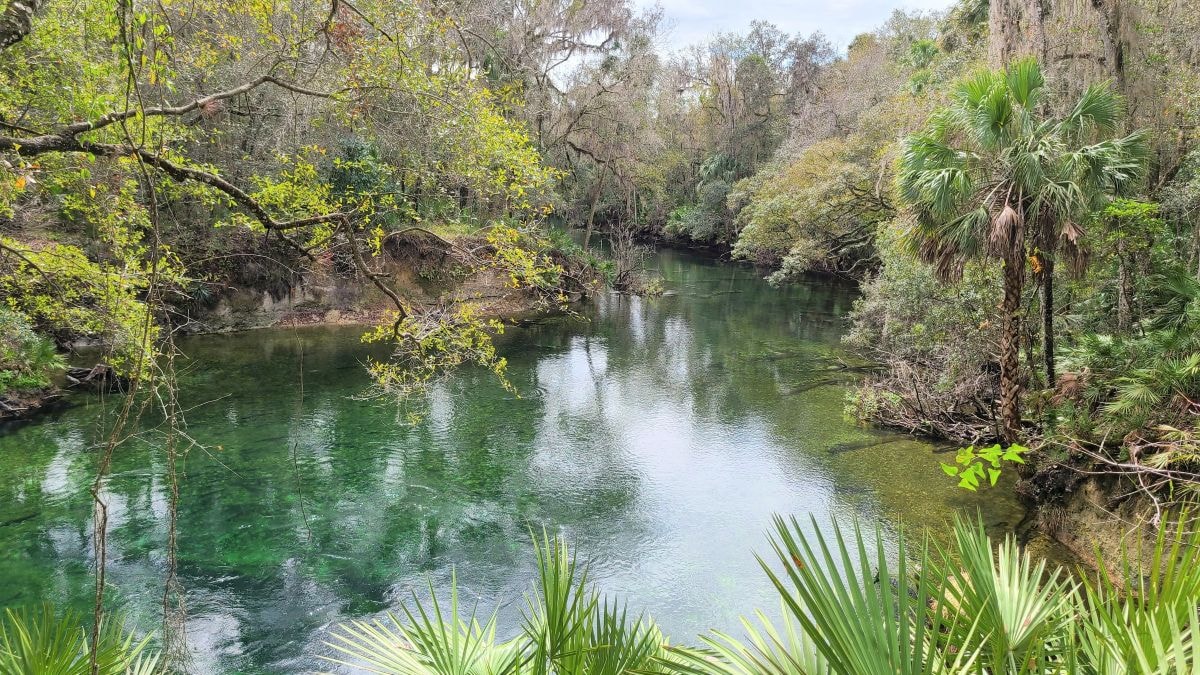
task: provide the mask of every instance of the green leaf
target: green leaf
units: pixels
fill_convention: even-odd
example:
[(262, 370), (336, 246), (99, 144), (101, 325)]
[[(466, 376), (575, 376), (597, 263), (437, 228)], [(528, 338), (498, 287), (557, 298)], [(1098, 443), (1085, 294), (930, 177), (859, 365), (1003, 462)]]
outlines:
[(996, 444), (988, 448), (982, 449), (977, 452), (978, 456), (994, 466), (998, 466), (1002, 450), (1000, 445)]
[(976, 457), (975, 449), (973, 445), (960, 449), (956, 455), (956, 463), (966, 466), (973, 462)]
[(1013, 444), (1007, 448), (1002, 457), (1004, 460), (1019, 463), (1025, 463), (1021, 455), (1029, 452), (1028, 448), (1017, 444)]

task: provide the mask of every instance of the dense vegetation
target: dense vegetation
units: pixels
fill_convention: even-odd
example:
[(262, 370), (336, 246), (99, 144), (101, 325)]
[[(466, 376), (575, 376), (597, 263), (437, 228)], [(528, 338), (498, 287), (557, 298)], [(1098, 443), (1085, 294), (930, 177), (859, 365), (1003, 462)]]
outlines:
[[(858, 36), (842, 53), (821, 36), (789, 36), (767, 22), (667, 56), (656, 50), (662, 16), (625, 0), (331, 0), (327, 3), (8, 0), (0, 19), (0, 415), (53, 388), (67, 362), (59, 353), (92, 342), (131, 388), (97, 461), (96, 530), (97, 607), (88, 640), (44, 617), (11, 617), (0, 658), (17, 659), (35, 634), (72, 652), (64, 667), (97, 672), (100, 648), (113, 643), (112, 672), (157, 667), (128, 637), (103, 624), (105, 475), (137, 412), (153, 406), (167, 419), (166, 478), (177, 487), (180, 412), (172, 387), (172, 336), (241, 289), (287, 298), (310, 286), (357, 287), (375, 325), (363, 339), (390, 343), (392, 357), (368, 363), (378, 393), (408, 402), (453, 368), (475, 362), (504, 377), (505, 363), (490, 340), (504, 325), (473, 299), (423, 293), (422, 282), (454, 284), (482, 270), (541, 309), (566, 307), (603, 277), (624, 290), (654, 290), (637, 274), (638, 239), (716, 248), (762, 266), (775, 284), (814, 272), (850, 277), (863, 285), (848, 341), (880, 365), (846, 405), (860, 419), (973, 444), (1001, 441), (1025, 463), (1023, 489), (1040, 503), (1060, 505), (1085, 475), (1117, 476), (1120, 495), (1137, 494), (1157, 526), (1195, 496), (1200, 460), (1200, 17), (1192, 0), (1098, 0), (1092, 3), (964, 0), (945, 13), (897, 13), (875, 32)], [(1007, 543), (996, 560), (979, 532), (960, 525), (953, 554), (919, 552), (920, 579), (902, 565), (889, 586), (886, 560), (866, 560), (862, 543), (808, 541), (781, 522), (776, 543), (786, 577), (776, 577), (789, 623), (755, 633), (751, 645), (718, 635), (704, 652), (664, 649), (655, 628), (598, 599), (559, 542), (542, 547), (542, 589), (533, 598), (523, 639), (494, 645), (494, 625), (417, 612), (397, 637), (366, 625), (346, 629), (347, 649), (373, 648), (388, 672), (622, 672), (629, 669), (699, 672), (1181, 672), (1196, 665), (1195, 564), (1178, 569), (1179, 541), (1160, 545), (1169, 572), (1117, 604), (1111, 579), (1083, 585), (1041, 572)], [(613, 259), (602, 262), (588, 251), (595, 233), (607, 235)], [(174, 527), (170, 529), (165, 609), (172, 601)], [(562, 224), (584, 229), (582, 248), (552, 230)]]
[[(665, 57), (655, 49), (661, 17), (614, 0), (585, 3), (481, 3), (443, 8), (416, 3), (333, 3), (328, 7), (190, 5), (146, 8), (103, 2), (65, 13), (49, 5), (8, 4), (0, 109), (4, 230), (1, 285), (14, 317), (63, 346), (86, 337), (109, 345), (108, 361), (125, 374), (147, 368), (165, 325), (186, 322), (237, 287), (285, 295), (315, 278), (358, 278), (392, 304), (374, 317), (397, 346), (394, 360), (372, 366), (385, 389), (408, 395), (445, 368), (473, 360), (503, 372), (479, 310), (426, 304), (403, 279), (488, 267), (554, 305), (585, 289), (587, 274), (546, 239), (548, 223), (564, 223), (607, 232), (617, 251), (606, 272), (621, 287), (635, 287), (636, 238), (659, 237), (720, 247), (770, 268), (776, 283), (813, 270), (851, 276), (865, 283), (851, 341), (887, 367), (853, 403), (862, 418), (968, 441), (1033, 437), (1122, 464), (1131, 458), (1121, 445), (1193, 455), (1200, 364), (1193, 357), (1200, 236), (1196, 223), (1200, 160), (1192, 150), (1196, 114), (1195, 15), (1182, 3), (1119, 2), (1077, 11), (1065, 5), (1013, 34), (1001, 15), (1029, 18), (1022, 4), (988, 6), (964, 1), (945, 14), (896, 14), (875, 32), (858, 36), (842, 56), (821, 36), (789, 36), (766, 22)], [(431, 249), (442, 253), (434, 263), (413, 263)]]
[[(644, 140), (629, 147), (642, 166), (625, 172), (634, 187), (618, 191), (595, 175), (577, 213), (603, 216), (611, 229), (633, 226), (645, 236), (719, 247), (766, 267), (775, 284), (816, 272), (855, 278), (863, 287), (848, 341), (882, 367), (849, 402), (848, 411), (861, 419), (961, 442), (1022, 441), (1038, 449), (1024, 475), (1039, 474), (1022, 488), (1041, 503), (1058, 502), (1087, 474), (1113, 475), (1129, 481), (1112, 492), (1136, 491), (1153, 503), (1156, 522), (1169, 504), (1190, 498), (1197, 474), (1200, 368), (1195, 341), (1200, 259), (1200, 152), (1195, 147), (1199, 91), (1195, 4), (1130, 1), (1095, 3), (960, 2), (943, 14), (897, 13), (875, 32), (858, 36), (840, 56), (819, 36), (786, 38), (759, 24), (745, 36), (721, 36), (656, 71), (651, 123), (629, 123)], [(579, 159), (583, 166), (609, 167), (602, 154), (589, 152)], [(663, 175), (676, 192), (659, 188)]]

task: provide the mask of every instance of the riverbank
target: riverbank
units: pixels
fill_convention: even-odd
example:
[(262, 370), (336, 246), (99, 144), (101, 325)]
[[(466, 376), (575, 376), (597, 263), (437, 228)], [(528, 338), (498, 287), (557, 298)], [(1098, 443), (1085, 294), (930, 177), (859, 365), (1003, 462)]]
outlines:
[[(376, 325), (386, 320), (395, 307), (391, 300), (377, 288), (356, 279), (347, 279), (328, 274), (314, 274), (305, 277), (281, 294), (254, 288), (232, 289), (212, 306), (187, 316), (179, 330), (190, 335), (235, 332), (273, 327), (331, 325)], [(392, 282), (417, 310), (456, 306), (468, 303), (477, 305), (483, 317), (507, 321), (521, 318), (544, 311), (542, 299), (534, 290), (514, 287), (499, 269), (476, 269), (462, 277), (448, 280), (424, 279), (393, 264), (389, 270)], [(585, 295), (578, 291), (573, 299), (578, 302)]]
[[(451, 312), (468, 304), (480, 320), (510, 323), (561, 311), (602, 289), (604, 282), (594, 260), (577, 251), (555, 246), (547, 240), (532, 237), (529, 250), (510, 245), (506, 251), (530, 256), (519, 263), (540, 265), (548, 272), (538, 283), (522, 283), (518, 277), (522, 272), (491, 259), (497, 252), (497, 246), (480, 235), (442, 236), (419, 227), (410, 234), (388, 238), (378, 256), (369, 280), (358, 270), (330, 256), (302, 262), (245, 253), (248, 262), (236, 268), (226, 264), (201, 270), (207, 281), (194, 287), (200, 291), (161, 307), (159, 323), (179, 336), (229, 333), (278, 327), (323, 326), (372, 326), (391, 322), (399, 297), (410, 314)], [(81, 385), (62, 372), (37, 388), (0, 393), (0, 420), (31, 419), (63, 397), (67, 390)], [(67, 342), (71, 362), (85, 369), (109, 368), (101, 358), (105, 345), (86, 337)], [(228, 253), (226, 259), (244, 254)]]

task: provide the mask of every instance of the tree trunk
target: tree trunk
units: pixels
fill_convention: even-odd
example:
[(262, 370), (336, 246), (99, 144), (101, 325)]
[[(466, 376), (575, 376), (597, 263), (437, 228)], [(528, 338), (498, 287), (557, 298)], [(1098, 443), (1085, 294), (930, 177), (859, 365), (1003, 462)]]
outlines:
[[(1119, 0), (1091, 0), (1091, 6), (1097, 17), (1098, 36), (1103, 53), (1099, 60), (1105, 76), (1109, 76), (1114, 80), (1116, 91), (1123, 96), (1129, 96), (1126, 57), (1127, 44), (1122, 35), (1125, 18), (1125, 5), (1130, 4)], [(1125, 124), (1132, 118), (1132, 111), (1128, 111)], [(1136, 25), (1136, 16), (1131, 17)]]
[(39, 5), (39, 0), (9, 0), (4, 10), (0, 15), (0, 50), (10, 47), (25, 38), (32, 30), (33, 19)]
[(1054, 270), (1055, 262), (1054, 257), (1043, 252), (1041, 288), (1042, 340), (1044, 367), (1047, 388), (1053, 389), (1056, 385), (1055, 344), (1054, 323)]
[(595, 191), (592, 198), (587, 220), (583, 244), (583, 250), (588, 250), (593, 229), (594, 218), (607, 174), (607, 166), (601, 165), (601, 174)]
[(640, 229), (638, 218), (638, 194), (636, 185), (631, 184), (632, 222), (633, 232), (637, 233)]
[(1022, 247), (1017, 243), (1004, 259), (1002, 314), (1002, 332), (1000, 340), (1000, 421), (1003, 440), (1010, 444), (1019, 441), (1021, 429), (1019, 357), (1021, 320), (1020, 308), (1024, 276), (1024, 260)]
[(1196, 259), (1196, 277), (1199, 282), (1200, 280), (1200, 227), (1196, 227), (1194, 233), (1194, 238), (1195, 246), (1194, 244)]
[(1123, 334), (1127, 334), (1132, 325), (1132, 307), (1131, 303), (1132, 293), (1132, 280), (1128, 262), (1126, 257), (1124, 237), (1118, 237), (1117, 244), (1118, 277), (1117, 320), (1118, 331)]
[(992, 67), (1003, 68), (1016, 58), (1031, 55), (1036, 56), (1045, 64), (1047, 44), (1045, 29), (1045, 21), (1047, 13), (1043, 0), (992, 0), (989, 5), (989, 62)]

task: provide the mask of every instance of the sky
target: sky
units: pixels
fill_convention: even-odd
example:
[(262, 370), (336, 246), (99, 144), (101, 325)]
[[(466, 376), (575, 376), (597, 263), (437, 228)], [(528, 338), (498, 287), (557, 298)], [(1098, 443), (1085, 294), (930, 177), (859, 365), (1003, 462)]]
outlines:
[(767, 20), (786, 32), (807, 34), (820, 30), (840, 51), (844, 49), (857, 34), (871, 30), (883, 23), (895, 9), (941, 10), (949, 7), (953, 0), (636, 0), (639, 5), (649, 8), (657, 4), (663, 7), (667, 32), (665, 48), (674, 49), (705, 40), (718, 32), (745, 32), (752, 20)]

